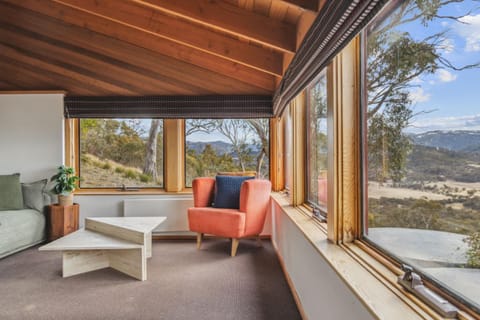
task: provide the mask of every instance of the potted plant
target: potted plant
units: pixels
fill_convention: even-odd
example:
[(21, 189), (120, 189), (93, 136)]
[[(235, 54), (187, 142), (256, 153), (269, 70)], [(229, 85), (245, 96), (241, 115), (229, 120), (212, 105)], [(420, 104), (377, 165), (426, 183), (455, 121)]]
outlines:
[(58, 173), (52, 176), (50, 180), (55, 182), (52, 192), (58, 195), (58, 204), (62, 206), (73, 205), (73, 192), (77, 186), (78, 176), (76, 176), (73, 168), (62, 165), (63, 166), (58, 167)]

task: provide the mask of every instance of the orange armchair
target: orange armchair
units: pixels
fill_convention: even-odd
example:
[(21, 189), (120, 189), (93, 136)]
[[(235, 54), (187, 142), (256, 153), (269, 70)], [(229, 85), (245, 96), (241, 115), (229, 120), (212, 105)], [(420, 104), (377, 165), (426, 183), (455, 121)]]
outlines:
[(194, 207), (188, 209), (188, 218), (190, 231), (197, 232), (197, 248), (200, 248), (202, 239), (204, 234), (211, 234), (232, 239), (231, 256), (235, 256), (238, 246), (240, 238), (252, 236), (257, 236), (257, 241), (263, 228), (268, 207), (271, 188), (271, 181), (257, 179), (247, 180), (242, 183), (240, 191), (240, 205), (239, 209), (231, 209), (215, 208), (210, 206), (214, 197), (215, 183), (215, 178), (203, 177), (194, 179), (192, 183), (194, 202)]

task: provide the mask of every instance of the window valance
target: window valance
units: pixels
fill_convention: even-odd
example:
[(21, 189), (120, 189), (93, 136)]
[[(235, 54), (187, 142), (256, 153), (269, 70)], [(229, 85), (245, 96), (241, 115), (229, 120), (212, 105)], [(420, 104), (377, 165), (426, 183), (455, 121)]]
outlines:
[(175, 118), (179, 119), (186, 118), (207, 118), (211, 119), (216, 118), (264, 118), (273, 117), (272, 96), (261, 96), (229, 95), (227, 96), (149, 96), (137, 97), (119, 96), (97, 97), (86, 97), (66, 96), (64, 99), (64, 114), (66, 118)]

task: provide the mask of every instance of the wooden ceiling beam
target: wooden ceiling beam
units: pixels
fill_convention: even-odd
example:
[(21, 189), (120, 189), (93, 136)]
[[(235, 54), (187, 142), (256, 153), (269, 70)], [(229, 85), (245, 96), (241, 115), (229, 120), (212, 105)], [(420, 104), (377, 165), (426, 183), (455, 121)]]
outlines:
[[(67, 31), (74, 33), (79, 33), (78, 29), (88, 31), (85, 36), (79, 37), (78, 42), (87, 37), (96, 40), (104, 36), (144, 48), (162, 55), (194, 65), (256, 86), (271, 92), (275, 91), (275, 77), (271, 75), (235, 62), (215, 56), (200, 50), (178, 44), (151, 34), (142, 32), (124, 25), (112, 22), (106, 24), (104, 19), (68, 7), (56, 5), (50, 2), (45, 3), (34, 0), (23, 0), (19, 2), (13, 0), (9, 2), (14, 6), (0, 3), (1, 15), (13, 21), (19, 20), (21, 24), (35, 24), (41, 29), (43, 23), (52, 25), (49, 19), (53, 21), (61, 21), (66, 25), (78, 28)], [(58, 33), (55, 25), (49, 28), (49, 33)], [(60, 36), (65, 39), (65, 33)], [(22, 5), (21, 9), (15, 5)]]
[(320, 5), (320, 1), (326, 1), (324, 0), (276, 0), (271, 0), (274, 1), (280, 1), (288, 3), (299, 7), (303, 9), (308, 10), (315, 12), (318, 12), (321, 6)]
[(229, 33), (272, 48), (276, 50), (293, 53), (295, 50), (296, 35), (294, 26), (239, 7), (223, 1), (197, 0), (182, 1), (160, 0), (133, 0), (133, 1), (171, 15), (177, 16), (195, 23)]
[[(105, 24), (113, 22), (127, 26), (168, 40), (186, 46), (251, 67), (270, 74), (278, 76), (282, 75), (282, 53), (274, 50), (265, 48), (243, 41), (239, 41), (233, 37), (198, 26), (164, 14), (136, 3), (104, 0), (52, 0), (56, 3), (103, 18)], [(76, 14), (70, 15), (64, 13), (62, 18), (68, 23), (81, 24), (88, 28), (90, 19), (82, 20), (78, 19)], [(44, 1), (35, 0), (37, 6), (33, 10), (38, 10), (45, 6)], [(21, 0), (22, 4), (29, 1)]]

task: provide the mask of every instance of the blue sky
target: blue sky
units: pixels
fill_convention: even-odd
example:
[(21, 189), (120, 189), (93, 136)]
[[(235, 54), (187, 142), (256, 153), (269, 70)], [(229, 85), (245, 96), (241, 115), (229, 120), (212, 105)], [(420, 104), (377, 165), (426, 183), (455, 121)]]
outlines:
[[(415, 87), (411, 89), (410, 96), (414, 103), (414, 112), (431, 111), (427, 114), (420, 114), (413, 119), (412, 125), (407, 131), (414, 132), (423, 132), (433, 130), (480, 130), (480, 68), (460, 71), (445, 68), (439, 70), (433, 75), (420, 76), (414, 82)], [(442, 43), (441, 55), (457, 66), (462, 66), (480, 62), (480, 2), (465, 1), (461, 3), (455, 3), (441, 8), (439, 14), (446, 16), (464, 16), (458, 21), (447, 19), (436, 19), (430, 22), (427, 27), (421, 25), (419, 20), (401, 28), (404, 30), (408, 30), (413, 38), (420, 39), (441, 31), (446, 31)]]

